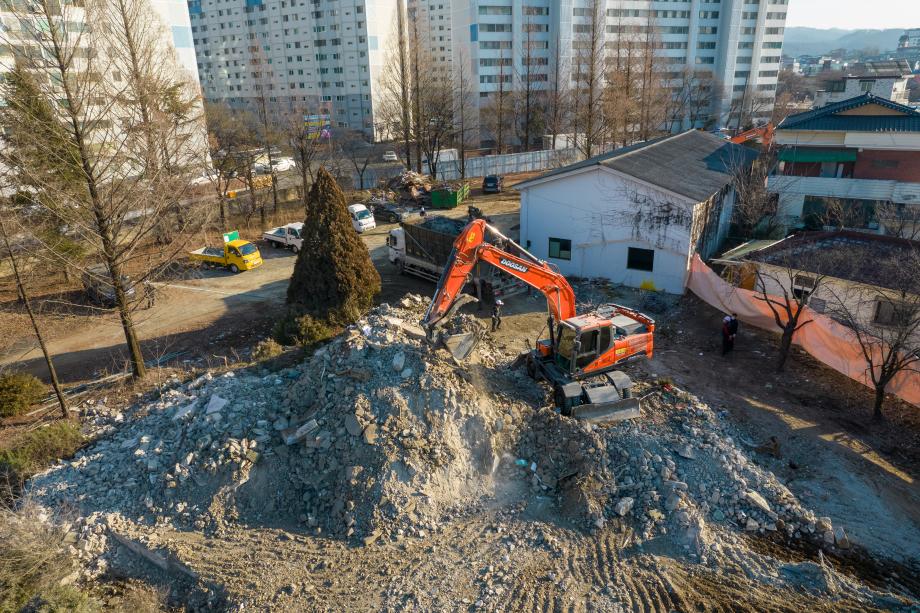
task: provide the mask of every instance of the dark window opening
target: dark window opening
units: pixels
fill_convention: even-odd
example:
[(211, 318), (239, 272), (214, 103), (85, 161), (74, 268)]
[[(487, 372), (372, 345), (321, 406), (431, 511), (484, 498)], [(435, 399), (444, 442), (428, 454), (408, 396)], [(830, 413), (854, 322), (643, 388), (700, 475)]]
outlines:
[(558, 259), (571, 260), (571, 240), (567, 239), (554, 238), (550, 237), (549, 240), (549, 246), (548, 257)]
[(654, 250), (629, 247), (628, 252), (627, 269), (647, 271), (653, 271), (654, 261)]

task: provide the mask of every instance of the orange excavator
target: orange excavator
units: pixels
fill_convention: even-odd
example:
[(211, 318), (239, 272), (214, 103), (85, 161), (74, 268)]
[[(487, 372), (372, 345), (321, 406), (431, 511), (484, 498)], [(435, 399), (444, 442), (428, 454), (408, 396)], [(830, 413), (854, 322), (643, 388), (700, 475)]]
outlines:
[[(547, 301), (549, 338), (536, 341), (536, 347), (519, 356), (531, 377), (547, 381), (553, 387), (553, 400), (563, 413), (592, 423), (602, 423), (637, 417), (639, 413), (639, 401), (631, 395), (632, 382), (628, 375), (615, 369), (626, 362), (653, 355), (654, 320), (633, 309), (615, 304), (604, 305), (593, 312), (577, 315), (574, 291), (562, 274), (550, 264), (537, 258), (481, 219), (475, 219), (468, 224), (457, 238), (430, 305), (421, 322), (431, 340), (435, 340), (435, 332), (461, 305), (476, 299), (462, 292), (479, 262), (488, 263), (543, 293)], [(436, 339), (450, 349), (452, 339), (439, 335)]]

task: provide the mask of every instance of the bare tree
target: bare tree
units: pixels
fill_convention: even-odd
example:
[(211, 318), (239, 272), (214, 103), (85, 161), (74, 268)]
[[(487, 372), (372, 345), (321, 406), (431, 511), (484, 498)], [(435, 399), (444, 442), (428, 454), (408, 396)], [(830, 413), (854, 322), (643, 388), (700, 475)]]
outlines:
[(373, 156), (373, 147), (366, 141), (362, 132), (358, 131), (349, 131), (339, 137), (337, 142), (338, 148), (342, 155), (347, 159), (353, 167), (358, 178), (358, 185), (353, 186), (361, 190), (365, 189), (364, 178), (367, 168)]
[(676, 84), (672, 101), (673, 107), (670, 115), (674, 121), (685, 122), (692, 128), (710, 128), (716, 120), (711, 116), (712, 106), (712, 99), (721, 89), (721, 85), (710, 70), (696, 70), (686, 66), (681, 72)]
[(569, 114), (569, 86), (570, 77), (567, 64), (562, 52), (559, 29), (557, 27), (555, 39), (552, 44), (551, 73), (547, 101), (547, 127), (552, 137), (551, 146), (555, 150), (559, 134), (565, 131), (568, 124)]
[(3, 213), (0, 213), (0, 232), (14, 274), (14, 278), (18, 294), (29, 318), (34, 333), (45, 361), (51, 384), (59, 404), (63, 418), (70, 418), (67, 405), (50, 352), (46, 343), (35, 313), (32, 308), (20, 267), (9, 239), (9, 235)]
[(301, 176), (301, 196), (305, 213), (307, 212), (308, 194), (308, 185), (312, 185), (315, 175), (313, 167), (321, 153), (324, 142), (328, 141), (330, 137), (323, 125), (308, 125), (307, 118), (310, 114), (322, 117), (323, 113), (307, 113), (308, 109), (304, 106), (292, 105), (284, 116), (284, 131), (288, 145), (291, 147)]
[(576, 120), (579, 130), (584, 134), (581, 138), (575, 133), (576, 145), (587, 158), (595, 154), (608, 135), (608, 128), (605, 116), (605, 86), (606, 58), (605, 45), (606, 19), (605, 2), (598, 0), (590, 0), (588, 4), (589, 22), (585, 24), (578, 24), (581, 32), (573, 42), (575, 53), (574, 95), (576, 99)]
[(920, 240), (920, 204), (895, 203), (887, 201), (877, 204), (875, 213), (879, 223), (886, 234), (910, 240)]
[(538, 79), (546, 74), (537, 67), (548, 64), (548, 58), (535, 52), (537, 48), (533, 35), (534, 30), (542, 25), (534, 22), (525, 12), (525, 18), (522, 25), (523, 33), (521, 44), (521, 68), (512, 67), (519, 83), (514, 91), (514, 105), (516, 118), (515, 125), (518, 139), (524, 151), (529, 150), (535, 135), (540, 133), (544, 124), (544, 100)]
[(239, 160), (244, 151), (251, 148), (247, 132), (238, 120), (239, 115), (223, 104), (209, 104), (206, 110), (208, 129), (208, 143), (212, 166), (210, 175), (218, 203), (220, 228), (224, 231), (228, 230), (227, 223), (227, 193), (233, 180), (241, 170)]
[(730, 164), (730, 171), (736, 196), (735, 203), (732, 212), (732, 221), (736, 230), (742, 238), (754, 238), (755, 232), (759, 236), (769, 236), (780, 227), (780, 221), (777, 216), (777, 195), (767, 190), (767, 180), (775, 165), (775, 153), (771, 150), (766, 150), (751, 165), (744, 159), (732, 160)]
[(499, 72), (497, 76), (497, 90), (488, 94), (487, 102), (480, 109), (481, 124), (493, 142), (497, 153), (503, 153), (507, 145), (508, 134), (511, 129), (511, 116), (513, 103), (511, 81), (512, 76), (511, 63), (511, 58), (506, 58), (504, 48), (500, 48), (498, 62)]
[[(14, 175), (41, 195), (41, 201), (103, 261), (111, 281), (134, 376), (142, 377), (146, 371), (134, 326), (126, 272), (131, 270), (141, 282), (161, 268), (138, 248), (157, 237), (163, 220), (189, 186), (192, 167), (202, 165), (205, 148), (204, 132), (195, 121), (183, 127), (201, 136), (177, 139), (177, 121), (169, 107), (187, 86), (192, 89), (165, 41), (168, 34), (151, 9), (110, 0), (83, 2), (80, 7), (51, 0), (36, 0), (18, 19), (25, 29), (15, 34), (30, 43), (24, 46), (2, 34), (4, 44), (15, 50), (16, 76), (4, 83), (4, 125), (16, 127), (5, 134), (6, 161)], [(183, 246), (176, 244), (160, 253), (163, 261), (176, 256)], [(125, 47), (127, 34), (131, 34), (134, 47)], [(57, 171), (52, 175), (46, 166), (50, 160)], [(101, 59), (95, 50), (103, 50), (111, 54)], [(73, 27), (86, 21), (93, 27)]]
[(827, 253), (801, 250), (797, 252), (787, 249), (776, 255), (764, 255), (754, 265), (756, 281), (755, 286), (755, 298), (765, 303), (781, 333), (776, 366), (777, 373), (783, 371), (796, 333), (813, 320), (802, 317), (812, 295), (821, 293), (829, 272), (834, 270), (834, 255)]
[(891, 256), (894, 261), (883, 266), (879, 276), (882, 286), (851, 283), (834, 287), (832, 298), (828, 303), (828, 313), (852, 331), (866, 364), (866, 374), (874, 389), (873, 419), (877, 421), (883, 418), (882, 409), (889, 384), (901, 373), (920, 373), (920, 251), (916, 245), (906, 241), (900, 252)]
[(456, 59), (453, 83), (454, 90), (453, 95), (454, 141), (458, 149), (461, 178), (465, 178), (467, 150), (472, 143), (478, 148), (479, 144), (479, 131), (478, 122), (476, 118), (478, 101), (474, 99), (474, 93), (471, 81), (471, 68), (468, 64), (469, 59), (461, 48)]

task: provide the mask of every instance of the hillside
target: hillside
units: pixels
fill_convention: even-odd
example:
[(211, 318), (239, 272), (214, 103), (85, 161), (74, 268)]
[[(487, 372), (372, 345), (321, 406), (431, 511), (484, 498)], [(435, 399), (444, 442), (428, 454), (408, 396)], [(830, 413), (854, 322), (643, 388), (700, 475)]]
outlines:
[(843, 48), (854, 50), (869, 48), (877, 48), (881, 51), (892, 50), (897, 47), (898, 39), (904, 32), (904, 28), (897, 28), (880, 30), (858, 29), (860, 30), (830, 29), (823, 29), (804, 27), (788, 27), (785, 31), (785, 38), (783, 52), (788, 55), (795, 56), (806, 54), (819, 54), (826, 53), (834, 49)]

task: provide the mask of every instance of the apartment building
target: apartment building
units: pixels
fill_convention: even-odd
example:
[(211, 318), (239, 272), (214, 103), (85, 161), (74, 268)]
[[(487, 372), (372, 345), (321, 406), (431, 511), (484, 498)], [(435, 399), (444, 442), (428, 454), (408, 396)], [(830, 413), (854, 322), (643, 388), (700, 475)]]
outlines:
[[(732, 127), (742, 117), (764, 122), (771, 117), (777, 84), (788, 0), (601, 0), (600, 14), (604, 20), (604, 47), (609, 53), (624, 38), (642, 39), (651, 30), (661, 57), (665, 58), (667, 75), (676, 80), (687, 69), (709, 71), (721, 87), (721, 92), (714, 96), (709, 117), (697, 121), (697, 126)], [(467, 62), (480, 99), (485, 100), (502, 87), (519, 87), (521, 74), (527, 74), (538, 89), (546, 89), (551, 81), (557, 59), (573, 86), (571, 70), (577, 49), (591, 27), (594, 16), (594, 0), (452, 0), (453, 57), (455, 72), (459, 61)], [(525, 70), (523, 64), (526, 56), (530, 56), (531, 70)], [(679, 128), (692, 127), (686, 122)]]
[(296, 109), (311, 114), (328, 114), (333, 127), (361, 130), (370, 136), (384, 132), (374, 108), (379, 107), (381, 79), (391, 41), (396, 35), (397, 3), (405, 0), (188, 0), (191, 28), (204, 97), (209, 102), (224, 102), (236, 108), (251, 107), (265, 95), (268, 105), (276, 109)]
[(452, 44), (452, 21), (451, 0), (408, 0), (408, 11), (409, 29), (415, 26), (422, 52), (429, 64), (426, 68), (431, 70), (438, 75), (442, 75), (448, 79), (451, 74), (453, 61)]

